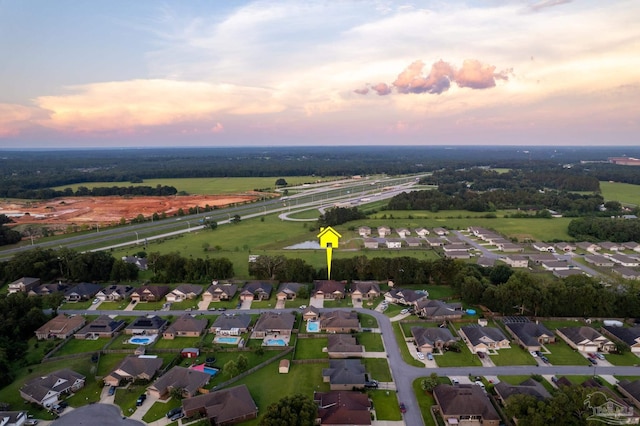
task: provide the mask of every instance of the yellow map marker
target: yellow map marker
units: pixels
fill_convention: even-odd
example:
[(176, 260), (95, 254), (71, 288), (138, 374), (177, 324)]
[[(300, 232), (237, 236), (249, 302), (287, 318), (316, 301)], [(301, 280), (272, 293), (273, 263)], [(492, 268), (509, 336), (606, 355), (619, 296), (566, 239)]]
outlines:
[(328, 280), (330, 280), (331, 270), (332, 252), (333, 248), (337, 248), (339, 239), (341, 235), (331, 227), (320, 228), (320, 232), (317, 236), (320, 240), (320, 246), (326, 249), (327, 254), (328, 276)]

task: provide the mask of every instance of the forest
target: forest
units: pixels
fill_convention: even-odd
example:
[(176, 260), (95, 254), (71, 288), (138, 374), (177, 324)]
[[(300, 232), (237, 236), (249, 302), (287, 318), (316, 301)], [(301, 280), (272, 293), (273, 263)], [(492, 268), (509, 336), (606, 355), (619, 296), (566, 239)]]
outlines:
[(584, 217), (571, 220), (569, 224), (568, 229), (568, 233), (577, 240), (602, 241), (609, 241), (619, 243), (634, 241), (640, 241), (640, 223), (637, 219), (629, 220), (620, 218), (602, 217)]

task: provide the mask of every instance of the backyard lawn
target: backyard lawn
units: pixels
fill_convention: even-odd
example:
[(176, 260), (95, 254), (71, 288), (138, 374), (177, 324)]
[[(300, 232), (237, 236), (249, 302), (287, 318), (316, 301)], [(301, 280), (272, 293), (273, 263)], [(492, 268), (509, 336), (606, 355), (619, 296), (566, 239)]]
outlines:
[[(158, 401), (153, 404), (145, 414), (142, 419), (146, 423), (150, 423), (165, 417), (167, 412), (172, 409), (181, 406), (181, 400), (175, 398), (171, 398), (166, 401)], [(135, 398), (134, 403), (135, 405)]]
[(389, 367), (388, 363), (386, 358), (365, 358), (363, 359), (366, 370), (370, 377), (377, 381), (384, 382), (388, 382), (392, 381), (391, 373)]
[(431, 407), (436, 404), (435, 400), (432, 394), (421, 389), (421, 382), (425, 377), (415, 379), (412, 385), (413, 391), (417, 398), (419, 407), (425, 424), (425, 426), (437, 426), (431, 413)]
[[(137, 385), (131, 384), (125, 388), (118, 388), (116, 391), (114, 400), (115, 404), (121, 408), (123, 415), (128, 416), (132, 415), (137, 408), (136, 403), (137, 398), (142, 394), (146, 392), (146, 385)], [(151, 403), (144, 401), (148, 404)]]
[(179, 349), (197, 347), (198, 343), (202, 341), (204, 337), (177, 337), (173, 339), (166, 339), (159, 336), (155, 343), (152, 347), (159, 349)]
[(53, 356), (59, 356), (73, 354), (78, 353), (91, 352), (95, 352), (101, 350), (108, 343), (110, 339), (106, 338), (101, 338), (94, 340), (87, 340), (77, 339), (73, 338), (66, 342)]
[(361, 332), (356, 335), (357, 342), (365, 347), (365, 351), (370, 352), (384, 352), (384, 347), (382, 337), (379, 333)]
[(515, 346), (508, 349), (501, 349), (497, 351), (499, 355), (490, 355), (491, 359), (496, 366), (519, 365), (534, 365), (537, 363), (533, 358), (529, 352), (524, 350), (518, 346)]
[(301, 338), (297, 340), (295, 352), (295, 359), (326, 359), (328, 355), (321, 350), (327, 346), (328, 340), (325, 336), (321, 338)]

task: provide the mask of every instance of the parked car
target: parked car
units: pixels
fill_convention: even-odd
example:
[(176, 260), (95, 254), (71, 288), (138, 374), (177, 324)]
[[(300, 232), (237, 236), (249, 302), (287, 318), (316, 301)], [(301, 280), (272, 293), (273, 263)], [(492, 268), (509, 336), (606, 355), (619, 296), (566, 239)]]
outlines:
[(606, 359), (604, 355), (603, 354), (598, 352), (598, 353), (595, 354), (597, 358), (601, 360), (605, 360)]
[(307, 305), (302, 305), (298, 308), (301, 309), (306, 309), (307, 307)]
[(596, 359), (596, 355), (593, 353), (589, 353), (587, 354), (589, 358), (594, 359)]
[(432, 354), (430, 353), (427, 354), (427, 358), (429, 361), (433, 361), (434, 359)]
[(409, 313), (409, 309), (402, 309), (400, 312), (401, 314), (405, 314)]
[(146, 400), (147, 396), (146, 394), (141, 394), (136, 401), (136, 406), (141, 406), (144, 402)]
[(480, 359), (484, 359), (485, 357), (485, 353), (483, 352), (477, 352), (477, 354)]
[(451, 381), (453, 385), (457, 385), (459, 384), (459, 380), (456, 378), (452, 378)]
[(379, 386), (379, 382), (375, 380), (372, 380), (365, 382), (365, 387), (368, 388), (378, 388)]
[(174, 416), (180, 413), (182, 413), (182, 407), (177, 407), (171, 410), (166, 413), (166, 417), (170, 419)]
[(406, 407), (404, 403), (400, 403), (399, 407), (402, 414), (406, 413)]
[(92, 303), (93, 304), (98, 304), (100, 301), (100, 299), (97, 299), (97, 298), (93, 300)]
[(226, 311), (226, 308), (225, 307), (221, 307), (217, 309), (220, 311)]
[(108, 391), (108, 395), (110, 396), (114, 395), (116, 390), (116, 386), (110, 386), (109, 390)]
[(597, 365), (598, 364), (596, 359), (590, 358), (588, 358), (589, 362), (593, 365)]
[(175, 421), (184, 417), (184, 412), (181, 411), (177, 413), (169, 418), (170, 421)]
[(537, 351), (530, 351), (530, 353), (534, 358), (537, 357), (538, 357), (538, 355)]
[(421, 352), (417, 352), (417, 358), (421, 360), (424, 360), (425, 359), (425, 355)]
[(34, 426), (38, 424), (38, 420), (36, 419), (29, 419), (25, 421), (23, 425), (26, 426)]

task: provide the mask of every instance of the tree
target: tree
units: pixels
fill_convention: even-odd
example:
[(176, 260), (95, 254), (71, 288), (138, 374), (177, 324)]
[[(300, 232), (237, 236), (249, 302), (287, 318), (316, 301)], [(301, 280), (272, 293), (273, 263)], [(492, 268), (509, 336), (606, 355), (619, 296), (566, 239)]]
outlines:
[(291, 396), (287, 396), (272, 404), (268, 407), (266, 412), (259, 424), (261, 426), (305, 426), (314, 424), (317, 417), (317, 406), (310, 397), (300, 394), (296, 394)]
[(236, 224), (241, 222), (241, 216), (237, 214), (233, 216), (230, 221), (231, 223)]
[(229, 378), (234, 377), (239, 373), (238, 365), (235, 360), (231, 360), (224, 364), (223, 371)]
[(273, 256), (260, 255), (254, 262), (249, 263), (249, 273), (259, 279), (269, 279), (273, 280), (285, 264), (287, 259), (283, 255)]
[(237, 366), (238, 371), (243, 372), (247, 370), (248, 366), (248, 360), (246, 356), (242, 354), (240, 354), (237, 358), (236, 360)]
[(287, 181), (283, 178), (280, 178), (276, 180), (275, 185), (277, 187), (282, 186), (286, 186), (288, 185)]
[(428, 377), (424, 379), (420, 382), (420, 385), (423, 390), (427, 392), (432, 392), (434, 389), (439, 383), (438, 377), (437, 373), (434, 372)]
[(213, 230), (217, 229), (218, 225), (216, 221), (210, 220), (205, 220), (204, 224), (207, 227), (211, 230)]

